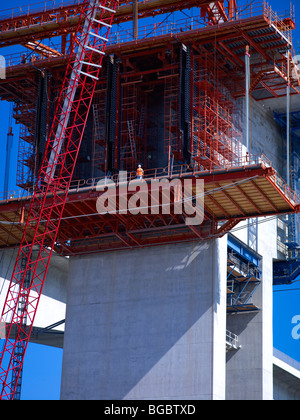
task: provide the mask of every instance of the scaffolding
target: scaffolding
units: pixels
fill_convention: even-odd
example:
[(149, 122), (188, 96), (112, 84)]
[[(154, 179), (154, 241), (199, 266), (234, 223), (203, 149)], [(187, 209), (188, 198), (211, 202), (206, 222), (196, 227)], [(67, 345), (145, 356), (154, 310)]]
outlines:
[[(36, 54), (35, 61), (23, 60), (20, 51), (7, 57), (8, 69), (6, 80), (0, 80), (0, 98), (16, 104), (14, 117), (21, 126), (20, 137), (18, 185), (25, 189), (35, 184), (36, 190), (20, 200), (8, 200), (1, 204), (0, 225), (1, 247), (21, 246), (4, 311), (8, 315), (13, 307), (17, 308), (7, 327), (16, 329), (16, 345), (10, 336), (5, 350), (14, 358), (8, 369), (15, 374), (10, 382), (6, 370), (0, 373), (3, 396), (10, 398), (18, 386), (26, 344), (29, 338), (38, 301), (32, 292), (41, 293), (52, 251), (66, 256), (208, 239), (223, 236), (242, 220), (287, 213), (292, 214), (300, 210), (299, 197), (280, 178), (270, 162), (262, 156), (241, 156), (242, 118), (235, 101), (245, 96), (245, 47), (250, 45), (251, 63), (251, 97), (256, 101), (284, 96), (288, 74), (286, 52), (292, 48), (290, 32), (294, 25), (292, 18), (279, 19), (265, 3), (242, 9), (237, 8), (234, 0), (223, 1), (161, 0), (159, 10), (155, 0), (143, 2), (134, 17), (127, 1), (119, 1), (114, 22), (118, 24), (134, 19), (134, 31), (112, 29), (113, 33), (109, 43), (107, 33), (112, 26), (111, 5), (116, 6), (115, 1), (103, 1), (86, 24), (90, 29), (84, 42), (79, 19), (89, 1), (63, 2), (60, 7), (47, 1), (43, 10), (14, 11), (10, 17), (0, 15), (1, 46), (21, 45)], [(97, 198), (102, 194), (96, 188), (98, 181), (110, 179), (120, 189), (119, 171), (128, 170), (128, 182), (136, 178), (136, 165), (142, 162), (146, 187), (154, 181), (176, 177), (182, 181), (204, 179), (204, 221), (200, 226), (186, 225), (186, 214), (165, 213), (115, 214), (99, 214), (95, 211)], [(259, 310), (255, 302), (255, 291), (261, 281), (259, 264), (236, 252), (228, 252), (228, 313)], [(93, 154), (91, 160), (95, 173), (71, 182), (78, 156), (80, 143), (86, 128), (87, 145), (92, 144)], [(51, 84), (42, 106), (38, 106), (39, 116), (34, 113), (38, 95), (38, 75), (51, 71)], [(166, 14), (197, 6), (200, 13), (172, 23)], [(161, 22), (137, 28), (137, 18), (151, 17), (154, 13), (166, 15)], [(53, 124), (47, 147), (37, 147), (41, 131), (46, 132), (47, 124)], [(299, 94), (299, 79), (291, 77), (291, 94)], [(237, 347), (236, 336), (228, 334), (228, 346)], [(54, 38), (58, 45), (47, 46), (43, 40)], [(38, 247), (38, 257), (32, 251), (34, 246)], [(41, 176), (36, 178), (35, 172), (39, 167)], [(26, 275), (32, 273), (29, 287)], [(69, 78), (63, 76), (67, 66)], [(41, 112), (45, 117), (41, 125)], [(9, 232), (6, 223), (12, 224)]]
[(15, 104), (13, 116), (17, 124), (20, 124), (19, 137), (18, 149), (17, 172), (16, 185), (25, 189), (29, 189), (33, 187), (36, 173), (36, 159), (37, 155), (36, 144), (36, 137), (35, 133), (36, 129), (36, 98), (37, 92), (32, 91), (32, 97), (30, 102), (23, 102), (16, 105)]
[[(237, 7), (234, 1), (228, 1), (228, 9), (220, 2), (202, 2), (199, 16), (192, 16), (173, 22), (166, 18), (158, 24), (140, 26), (135, 36), (126, 29), (112, 28), (112, 37), (107, 47), (110, 62), (114, 54), (120, 62), (121, 73), (112, 79), (113, 70), (104, 59), (103, 65), (105, 76), (100, 79), (96, 90), (103, 89), (113, 93), (114, 98), (106, 112), (100, 115), (95, 102), (93, 129), (93, 153), (91, 159), (94, 170), (91, 176), (103, 171), (116, 172), (121, 169), (131, 171), (141, 162), (145, 165), (160, 166), (181, 163), (194, 164), (196, 168), (209, 171), (232, 166), (233, 162), (241, 157), (241, 119), (235, 101), (245, 95), (244, 78), (244, 64), (245, 46), (250, 44), (251, 64), (251, 96), (256, 100), (282, 96), (286, 86), (287, 68), (285, 53), (291, 46), (291, 31), (294, 27), (293, 16), (279, 18), (265, 2), (256, 3), (250, 7)], [(5, 57), (12, 77), (0, 83), (1, 98), (20, 103), (20, 92), (24, 92), (24, 111), (22, 119), (28, 132), (31, 118), (25, 109), (36, 96), (30, 86), (36, 84), (37, 74), (48, 68), (53, 76), (52, 92), (59, 92), (61, 81), (61, 72), (67, 61), (73, 37), (74, 28), (82, 9), (81, 1), (66, 2), (59, 7), (51, 2), (45, 2), (45, 10), (14, 10), (10, 17), (5, 16), (0, 22), (4, 35), (2, 47), (20, 43), (27, 47), (27, 59), (23, 62), (22, 53), (18, 52)], [(148, 107), (148, 92), (158, 89), (163, 93), (163, 109), (161, 113), (163, 120), (163, 151), (157, 147), (149, 134), (152, 128), (147, 125), (147, 114), (153, 112)], [(27, 187), (32, 184), (29, 154), (37, 154), (37, 147), (23, 141), (23, 132), (20, 141), (18, 185)], [(126, 2), (120, 1), (116, 15), (116, 22), (121, 23), (131, 19)], [(174, 1), (171, 6), (166, 0), (162, 0), (160, 14), (186, 8), (187, 3)], [(138, 12), (138, 18), (152, 16), (155, 1), (148, 1)], [(293, 70), (291, 80), (291, 94), (299, 94), (297, 72)], [(47, 121), (51, 122), (53, 111), (49, 105), (47, 112)], [(48, 45), (42, 40), (55, 37), (55, 44)], [(33, 16), (36, 24), (41, 23), (38, 33), (34, 31)], [(291, 68), (296, 69), (294, 61), (291, 57)], [(106, 127), (105, 140), (103, 136), (105, 118)], [(51, 29), (54, 22), (58, 22), (55, 30)], [(153, 158), (156, 154), (160, 157), (154, 162)], [(62, 15), (67, 20), (67, 24), (63, 22)], [(240, 25), (235, 25), (238, 17)], [(106, 106), (109, 99), (106, 93)], [(55, 94), (50, 100), (55, 101)], [(175, 35), (176, 43), (172, 41)]]
[(35, 146), (35, 136), (31, 133), (31, 129), (22, 124), (20, 127), (19, 135), (18, 152), (17, 173), (17, 177), (16, 184), (20, 187), (24, 189), (29, 189), (33, 187), (34, 181), (36, 151)]
[(128, 84), (123, 84), (122, 89), (122, 113), (121, 120), (122, 118), (121, 127), (121, 169), (123, 170), (132, 171), (137, 165), (138, 156), (137, 147), (137, 139), (138, 119), (137, 104), (138, 96), (137, 87), (135, 83), (130, 83)]
[(212, 170), (232, 166), (232, 163), (242, 155), (242, 135), (236, 126), (236, 120), (234, 123), (234, 103), (227, 90), (218, 79), (221, 69), (216, 64), (210, 56), (206, 53), (203, 58), (203, 55), (194, 57), (193, 98), (192, 139), (192, 158), (197, 166), (206, 170)]

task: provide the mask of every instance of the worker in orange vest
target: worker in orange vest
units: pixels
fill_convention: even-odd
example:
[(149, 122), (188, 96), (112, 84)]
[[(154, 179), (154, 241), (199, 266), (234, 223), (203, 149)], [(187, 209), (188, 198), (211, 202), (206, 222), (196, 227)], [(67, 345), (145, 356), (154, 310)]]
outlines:
[(140, 179), (138, 180), (142, 179), (144, 171), (143, 170), (141, 166), (141, 164), (139, 164), (136, 172), (137, 174), (137, 179)]

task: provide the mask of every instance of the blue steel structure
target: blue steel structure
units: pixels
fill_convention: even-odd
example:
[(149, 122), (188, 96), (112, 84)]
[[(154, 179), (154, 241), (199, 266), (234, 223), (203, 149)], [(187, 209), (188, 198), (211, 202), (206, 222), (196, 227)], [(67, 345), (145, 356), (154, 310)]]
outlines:
[(228, 248), (227, 265), (227, 313), (234, 313), (256, 311), (260, 309), (252, 302), (252, 297), (257, 288), (261, 283), (261, 257), (249, 247), (231, 234), (228, 234), (228, 240), (227, 244)]
[[(300, 273), (300, 218), (298, 213), (287, 215), (287, 223), (288, 233), (285, 238), (285, 244), (288, 248), (288, 257), (286, 260), (274, 261), (273, 266), (273, 285), (290, 284), (299, 279)], [(290, 173), (291, 187), (298, 195), (300, 191), (300, 148), (299, 142), (300, 138), (300, 111), (295, 111), (290, 113), (290, 122), (291, 154), (291, 164)], [(278, 113), (274, 112), (274, 120), (280, 125), (283, 135), (286, 135), (287, 121), (287, 117), (286, 113)]]

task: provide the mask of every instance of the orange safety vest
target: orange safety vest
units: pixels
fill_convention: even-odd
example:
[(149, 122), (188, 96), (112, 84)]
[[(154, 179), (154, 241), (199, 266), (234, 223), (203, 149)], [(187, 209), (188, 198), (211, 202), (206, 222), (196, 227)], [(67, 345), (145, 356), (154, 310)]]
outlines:
[(143, 169), (141, 168), (137, 168), (137, 176), (142, 176), (143, 174)]

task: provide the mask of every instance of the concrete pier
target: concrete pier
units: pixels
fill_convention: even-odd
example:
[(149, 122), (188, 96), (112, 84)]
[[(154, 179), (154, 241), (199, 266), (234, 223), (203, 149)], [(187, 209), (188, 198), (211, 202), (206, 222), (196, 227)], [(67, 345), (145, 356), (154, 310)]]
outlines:
[(225, 399), (225, 342), (226, 320), (226, 267), (227, 243), (226, 238), (202, 242), (184, 243), (141, 249), (70, 258), (70, 264), (61, 394), (63, 399)]

